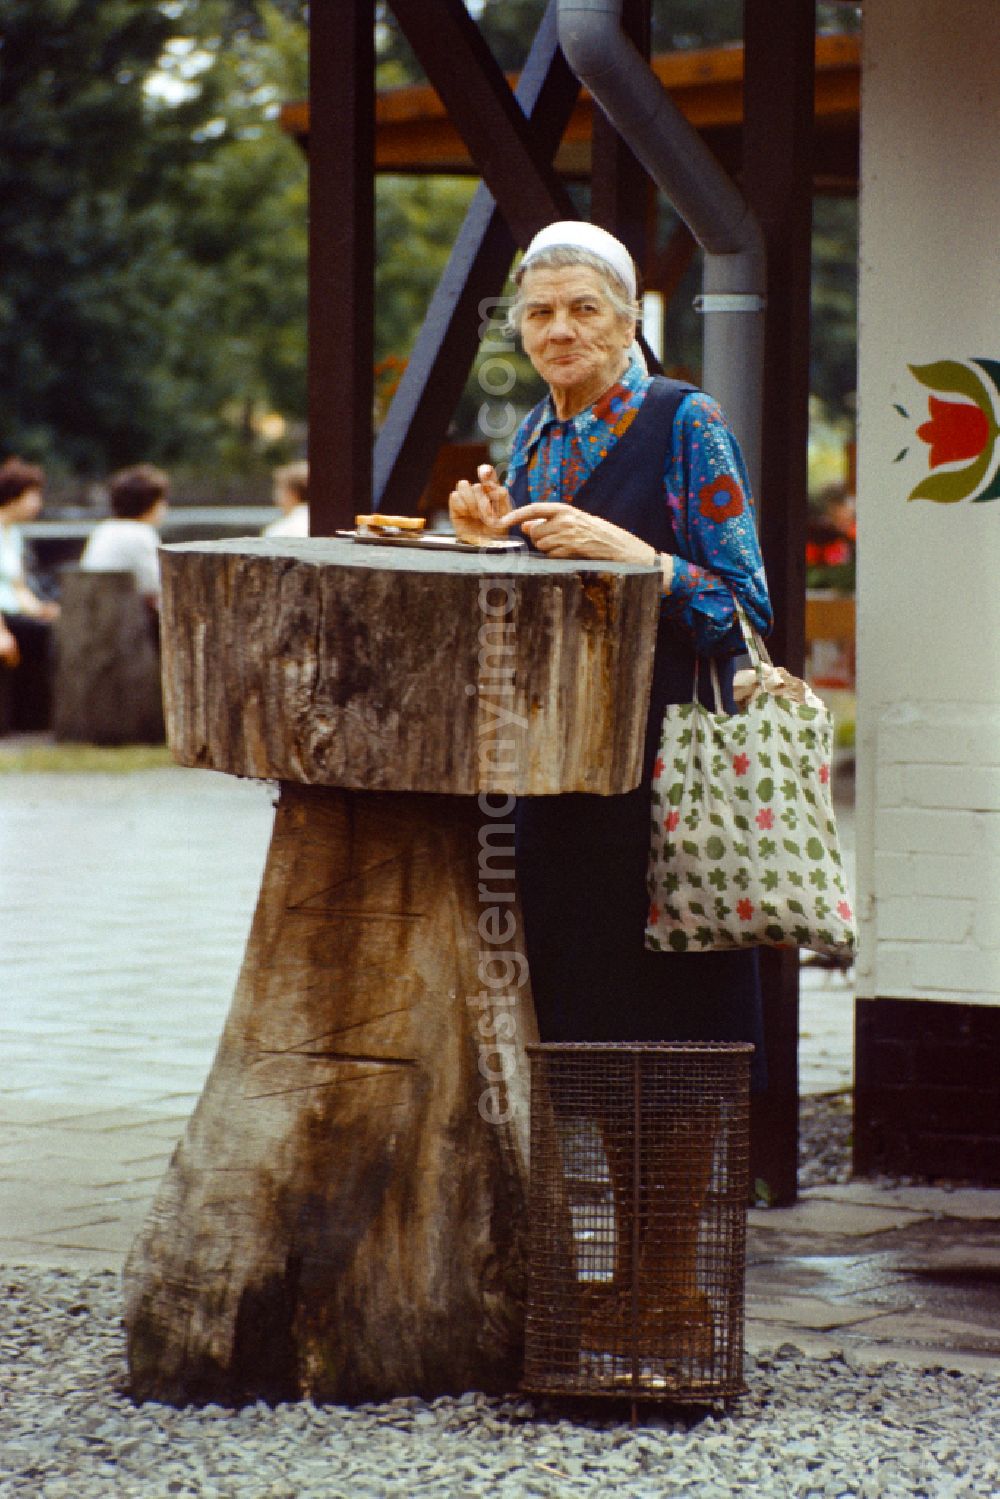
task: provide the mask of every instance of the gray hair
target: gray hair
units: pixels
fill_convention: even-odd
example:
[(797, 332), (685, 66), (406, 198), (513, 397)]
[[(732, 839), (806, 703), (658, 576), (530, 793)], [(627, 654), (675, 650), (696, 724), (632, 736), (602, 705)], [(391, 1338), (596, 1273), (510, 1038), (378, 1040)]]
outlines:
[(505, 333), (509, 336), (520, 334), (522, 319), (528, 300), (524, 293), (523, 282), (526, 272), (538, 269), (564, 269), (577, 266), (583, 266), (597, 271), (602, 279), (604, 292), (615, 314), (634, 323), (641, 321), (642, 309), (637, 300), (633, 300), (624, 282), (606, 261), (588, 250), (569, 246), (555, 246), (538, 252), (527, 263), (522, 262), (515, 274), (516, 291), (507, 315)]

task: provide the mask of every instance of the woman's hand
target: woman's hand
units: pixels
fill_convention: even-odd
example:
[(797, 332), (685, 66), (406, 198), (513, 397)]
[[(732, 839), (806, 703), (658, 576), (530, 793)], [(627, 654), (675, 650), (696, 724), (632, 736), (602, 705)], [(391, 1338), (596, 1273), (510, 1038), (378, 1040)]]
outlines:
[(657, 554), (654, 548), (630, 532), (603, 519), (566, 503), (541, 502), (523, 506), (506, 514), (499, 525), (505, 530), (514, 525), (520, 525), (534, 547), (546, 555), (556, 557), (574, 557), (646, 564), (654, 563)]
[(492, 466), (485, 464), (477, 468), (478, 482), (472, 483), (461, 479), (449, 496), (449, 515), (459, 540), (473, 542), (497, 539), (503, 535), (502, 520), (512, 511), (508, 491), (500, 483)]

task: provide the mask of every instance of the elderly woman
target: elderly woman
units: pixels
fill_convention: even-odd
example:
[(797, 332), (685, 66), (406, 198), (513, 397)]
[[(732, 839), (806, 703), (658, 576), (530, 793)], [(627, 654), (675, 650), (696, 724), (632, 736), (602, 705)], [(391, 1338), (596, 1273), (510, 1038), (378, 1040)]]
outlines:
[[(472, 537), (520, 530), (543, 556), (634, 562), (660, 568), (662, 597), (641, 783), (633, 793), (608, 797), (580, 794), (520, 799), (516, 816), (516, 863), (526, 949), (541, 1038), (546, 1041), (746, 1040), (754, 1043), (753, 1086), (761, 1087), (764, 1075), (757, 951), (666, 953), (645, 950), (651, 782), (664, 708), (692, 698), (697, 658), (714, 657), (730, 711), (733, 658), (744, 646), (734, 613), (737, 599), (761, 632), (770, 628), (771, 615), (746, 469), (733, 433), (712, 397), (688, 385), (649, 376), (634, 338), (638, 314), (636, 269), (624, 245), (595, 225), (562, 221), (535, 236), (519, 267), (510, 320), (550, 394), (524, 420), (515, 437), (505, 488), (487, 466), (473, 483), (461, 481), (450, 499), (457, 534)], [(695, 1243), (672, 1242), (668, 1269), (662, 1245), (644, 1241), (644, 1298), (661, 1307), (668, 1297), (678, 1324), (677, 1285), (686, 1283), (679, 1321), (703, 1353), (711, 1322), (695, 1277)], [(615, 1331), (615, 1291), (627, 1271), (632, 1241), (626, 1144), (608, 1122), (602, 1131), (618, 1205), (616, 1277), (589, 1315)], [(682, 1148), (689, 1186), (699, 1201), (708, 1183), (712, 1141), (685, 1141)], [(708, 694), (710, 672), (702, 672), (703, 696)], [(673, 1172), (676, 1162), (645, 1168)]]
[(521, 261), (510, 319), (550, 395), (524, 420), (515, 437), (506, 488), (484, 467), (477, 483), (461, 481), (451, 496), (452, 519), (459, 533), (503, 533), (516, 526), (544, 556), (615, 560), (660, 566), (662, 598), (642, 781), (636, 792), (606, 798), (583, 794), (521, 799), (517, 814), (517, 867), (529, 964), (541, 1037), (551, 1041), (742, 1039), (756, 1043), (754, 1082), (762, 1080), (760, 1001), (755, 951), (656, 954), (644, 948), (651, 779), (665, 705), (691, 700), (697, 656), (714, 656), (728, 696), (734, 655), (743, 648), (734, 610), (737, 599), (760, 631), (769, 629), (771, 616), (746, 469), (735, 438), (715, 401), (698, 390), (648, 375), (634, 339), (638, 312), (636, 271), (624, 244), (592, 224), (566, 222), (550, 225), (535, 237)]

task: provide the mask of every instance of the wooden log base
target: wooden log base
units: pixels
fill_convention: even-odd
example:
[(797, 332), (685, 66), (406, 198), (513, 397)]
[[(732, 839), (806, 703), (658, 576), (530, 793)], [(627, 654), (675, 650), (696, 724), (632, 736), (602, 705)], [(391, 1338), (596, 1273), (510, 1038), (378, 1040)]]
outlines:
[[(495, 981), (520, 972), (509, 819), (488, 816), (471, 798), (345, 791), (283, 783), (262, 888), (234, 1001), (207, 1084), (124, 1271), (130, 1389), (136, 1398), (178, 1403), (293, 1399), (346, 1402), (516, 1387), (522, 1361), (524, 1182), (527, 1152), (528, 1070), (522, 1047), (536, 1038), (528, 984)], [(488, 915), (502, 885), (514, 924)], [(492, 884), (484, 873), (481, 845), (491, 850)]]

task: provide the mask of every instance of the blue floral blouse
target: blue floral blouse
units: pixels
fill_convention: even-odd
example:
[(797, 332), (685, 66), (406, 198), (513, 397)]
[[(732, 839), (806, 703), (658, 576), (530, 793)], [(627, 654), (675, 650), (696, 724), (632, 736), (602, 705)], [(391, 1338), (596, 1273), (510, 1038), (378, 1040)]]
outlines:
[[(669, 463), (663, 479), (664, 501), (669, 510), (677, 547), (671, 588), (662, 605), (665, 613), (691, 635), (695, 649), (704, 654), (720, 648), (735, 626), (734, 596), (739, 599), (752, 623), (764, 634), (771, 626), (772, 614), (754, 518), (754, 506), (745, 464), (735, 438), (715, 400), (702, 392), (687, 394), (676, 413)], [(531, 502), (571, 502), (578, 488), (627, 430), (638, 411), (651, 379), (634, 356), (624, 374), (594, 405), (564, 422), (556, 417), (551, 397), (517, 429), (505, 482), (510, 486), (525, 466)]]

